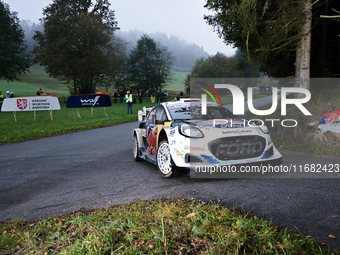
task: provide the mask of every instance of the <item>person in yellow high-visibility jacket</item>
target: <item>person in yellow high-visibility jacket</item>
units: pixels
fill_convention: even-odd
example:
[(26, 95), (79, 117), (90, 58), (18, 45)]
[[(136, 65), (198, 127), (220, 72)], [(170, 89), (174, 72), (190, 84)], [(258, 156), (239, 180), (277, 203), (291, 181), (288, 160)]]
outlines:
[(126, 96), (125, 94), (124, 100), (126, 101), (127, 109), (127, 114), (129, 114), (129, 110), (132, 115), (133, 111), (133, 102), (134, 98), (132, 94), (131, 94), (129, 90), (128, 89)]

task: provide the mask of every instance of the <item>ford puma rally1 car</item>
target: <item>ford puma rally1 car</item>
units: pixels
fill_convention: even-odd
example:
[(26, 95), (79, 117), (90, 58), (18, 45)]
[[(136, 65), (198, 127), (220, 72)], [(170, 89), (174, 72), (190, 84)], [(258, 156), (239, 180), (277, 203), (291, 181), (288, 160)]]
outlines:
[(138, 128), (134, 129), (132, 135), (134, 160), (138, 161), (143, 159), (156, 164), (161, 174), (165, 177), (169, 177), (175, 174), (188, 173), (191, 164), (200, 165), (237, 165), (257, 163), (258, 164), (266, 163), (277, 165), (282, 163), (282, 155), (275, 149), (268, 130), (266, 126), (252, 123), (247, 120), (236, 117), (228, 110), (224, 107), (211, 103), (207, 103), (205, 114), (201, 114), (202, 108), (200, 100), (195, 100), (188, 98), (183, 98), (178, 101), (174, 101), (161, 103), (152, 108), (143, 107), (143, 111), (139, 111), (139, 124)]

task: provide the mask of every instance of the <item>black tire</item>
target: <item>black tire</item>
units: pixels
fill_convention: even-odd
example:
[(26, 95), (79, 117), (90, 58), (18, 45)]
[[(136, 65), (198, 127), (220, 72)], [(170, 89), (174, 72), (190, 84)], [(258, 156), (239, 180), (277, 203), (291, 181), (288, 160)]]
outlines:
[(134, 160), (136, 161), (140, 161), (143, 160), (139, 157), (140, 149), (138, 142), (137, 137), (138, 136), (134, 135), (133, 142), (133, 148), (132, 148)]
[(156, 155), (156, 162), (158, 169), (163, 176), (164, 177), (168, 178), (172, 176), (175, 176), (175, 173), (176, 167), (172, 161), (170, 151), (170, 146), (167, 140), (165, 139), (159, 143)]

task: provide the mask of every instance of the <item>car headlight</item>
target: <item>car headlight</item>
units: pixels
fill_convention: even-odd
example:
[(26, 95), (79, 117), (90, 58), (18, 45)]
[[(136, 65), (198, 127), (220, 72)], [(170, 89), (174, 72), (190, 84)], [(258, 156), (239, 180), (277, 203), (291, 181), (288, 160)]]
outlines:
[(187, 137), (196, 138), (203, 138), (204, 136), (202, 132), (196, 127), (191, 125), (188, 125), (184, 124), (186, 125), (181, 125), (179, 128), (181, 134)]

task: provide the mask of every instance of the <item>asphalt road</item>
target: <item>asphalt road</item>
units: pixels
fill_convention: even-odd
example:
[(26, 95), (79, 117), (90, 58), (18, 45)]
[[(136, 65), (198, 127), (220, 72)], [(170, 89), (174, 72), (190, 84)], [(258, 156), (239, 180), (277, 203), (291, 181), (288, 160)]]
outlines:
[[(286, 226), (291, 229), (310, 236), (335, 248), (340, 249), (340, 208), (339, 187), (340, 179), (331, 178), (327, 179), (270, 178), (252, 179), (193, 179), (188, 176), (184, 176), (171, 179), (164, 179), (157, 171), (156, 165), (146, 162), (134, 162), (132, 155), (131, 132), (138, 122), (121, 125), (47, 138), (9, 145), (0, 146), (0, 220), (19, 218), (29, 220), (69, 212), (83, 208), (93, 208), (106, 207), (113, 204), (127, 203), (140, 199), (180, 197), (190, 198), (194, 197), (206, 200), (220, 201), (227, 205), (236, 207), (273, 221), (276, 224)], [(313, 155), (287, 153), (283, 153), (285, 165), (310, 163), (314, 161), (320, 164), (340, 164), (340, 157), (321, 157)], [(331, 233), (336, 239), (328, 237)]]

